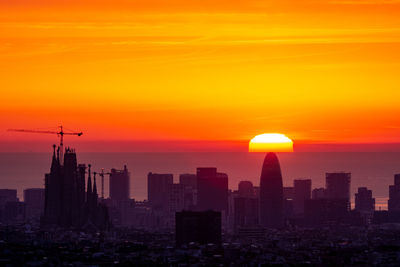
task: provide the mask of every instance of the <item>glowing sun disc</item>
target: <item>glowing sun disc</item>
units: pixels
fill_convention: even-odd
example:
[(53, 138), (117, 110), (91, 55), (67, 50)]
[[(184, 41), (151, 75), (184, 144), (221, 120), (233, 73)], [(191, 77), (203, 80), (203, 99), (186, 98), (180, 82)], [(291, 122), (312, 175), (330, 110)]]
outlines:
[(250, 140), (249, 145), (249, 152), (293, 152), (293, 141), (289, 138), (283, 134), (275, 133), (266, 133), (255, 136), (253, 139)]

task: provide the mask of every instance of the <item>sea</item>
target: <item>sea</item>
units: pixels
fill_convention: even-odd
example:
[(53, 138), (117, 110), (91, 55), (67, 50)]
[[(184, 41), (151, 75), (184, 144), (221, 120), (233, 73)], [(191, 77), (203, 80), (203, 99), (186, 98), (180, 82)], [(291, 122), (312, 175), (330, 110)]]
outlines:
[[(231, 152), (178, 152), (174, 153), (166, 152), (159, 153), (147, 152), (142, 153), (138, 152), (111, 153), (95, 152), (83, 152), (77, 154), (78, 163), (92, 164), (92, 170), (100, 172), (103, 167), (107, 173), (111, 168), (122, 169), (126, 165), (131, 175), (130, 192), (131, 198), (138, 200), (143, 200), (147, 198), (147, 176), (148, 172), (159, 173), (170, 173), (174, 175), (174, 181), (178, 183), (180, 174), (187, 173), (196, 173), (196, 167), (216, 167), (219, 172), (227, 173), (229, 178), (229, 188), (234, 190), (238, 188), (238, 183), (243, 180), (252, 181), (254, 185), (258, 187), (262, 165), (265, 154), (261, 153)], [(367, 187), (373, 190), (373, 195), (376, 199), (376, 208), (386, 210), (389, 188), (394, 183), (394, 174), (400, 173), (400, 152), (295, 152), (293, 153), (278, 153), (283, 177), (283, 186), (293, 186), (293, 179), (305, 178), (312, 179), (312, 188), (325, 187), (325, 172), (351, 172), (351, 195), (354, 203), (354, 195), (358, 187)], [(17, 153), (0, 153), (0, 189), (17, 189), (19, 198), (23, 201), (23, 190), (29, 188), (44, 188), (44, 175), (50, 171), (52, 153), (19, 152)], [(109, 189), (108, 182), (108, 176), (105, 176), (104, 194), (107, 198)], [(101, 185), (98, 179), (99, 194)]]

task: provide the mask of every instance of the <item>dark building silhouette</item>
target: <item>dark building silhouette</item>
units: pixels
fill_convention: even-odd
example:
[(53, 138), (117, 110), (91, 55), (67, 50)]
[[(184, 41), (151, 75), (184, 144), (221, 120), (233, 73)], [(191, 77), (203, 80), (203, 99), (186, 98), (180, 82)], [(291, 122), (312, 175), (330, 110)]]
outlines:
[(254, 187), (252, 182), (250, 181), (240, 181), (238, 185), (238, 193), (240, 197), (244, 197), (251, 198), (255, 196)]
[(179, 178), (179, 184), (183, 185), (185, 189), (184, 190), (184, 209), (187, 210), (194, 210), (197, 204), (197, 175), (195, 174), (181, 174)]
[(200, 212), (192, 211), (183, 211), (181, 212), (177, 212), (175, 216), (176, 223), (175, 224), (176, 241), (176, 245), (179, 246), (193, 242), (201, 244), (209, 244), (207, 243), (220, 244), (221, 242), (221, 212), (213, 211), (204, 211)]
[(348, 173), (341, 172), (337, 173), (326, 173), (326, 198), (333, 199), (346, 199), (350, 202), (350, 189), (351, 177), (351, 173)]
[(86, 197), (85, 196), (85, 165), (77, 165), (76, 152), (72, 149), (66, 148), (64, 155), (64, 163), (61, 165), (58, 148), (57, 154), (54, 147), (53, 155), (50, 173), (45, 175), (45, 193), (44, 214), (42, 218), (42, 225), (45, 226), (71, 227), (81, 229), (103, 230), (109, 228), (109, 221), (107, 208), (97, 202), (98, 198), (95, 178), (92, 186), (90, 166), (89, 167)]
[(394, 185), (390, 185), (389, 187), (389, 191), (388, 210), (390, 212), (400, 212), (400, 174), (395, 174), (394, 177)]
[(348, 201), (345, 199), (309, 199), (305, 201), (305, 217), (307, 224), (312, 225), (317, 225), (333, 223), (340, 223), (346, 221), (348, 218), (349, 213), (348, 206)]
[(298, 179), (294, 180), (294, 192), (293, 205), (294, 213), (297, 214), (304, 214), (304, 206), (305, 200), (310, 199), (311, 199), (311, 191), (312, 181), (309, 179)]
[(259, 200), (254, 197), (243, 197), (239, 196), (234, 198), (234, 228), (235, 232), (242, 228), (249, 228), (258, 226), (259, 222)]
[(179, 177), (179, 183), (186, 186), (190, 186), (194, 189), (197, 189), (197, 178), (196, 174), (181, 174)]
[(197, 168), (197, 176), (198, 198), (198, 209), (202, 211), (209, 210), (219, 211), (223, 211), (227, 212), (228, 208), (228, 178), (227, 174), (223, 173), (218, 173), (216, 168)]
[(126, 201), (130, 199), (130, 193), (129, 195), (130, 185), (130, 173), (129, 173), (126, 165), (125, 165), (123, 170), (111, 169), (110, 180), (109, 178), (110, 198), (113, 200), (122, 201)]
[(312, 190), (312, 199), (322, 199), (326, 198), (326, 189), (324, 188), (316, 188)]
[(275, 228), (283, 226), (283, 187), (281, 171), (279, 162), (277, 157), (275, 153), (268, 153), (264, 160), (260, 181), (260, 195), (259, 199), (260, 203), (259, 207), (260, 209), (260, 213), (259, 218), (261, 226)]
[(26, 217), (29, 219), (39, 219), (41, 215), (42, 215), (44, 211), (45, 195), (45, 189), (41, 188), (32, 188), (28, 189), (24, 189), (24, 201), (26, 205)]
[(148, 201), (152, 208), (157, 211), (168, 212), (169, 185), (173, 184), (173, 174), (158, 174), (149, 172), (148, 177)]
[(372, 190), (369, 190), (365, 187), (359, 187), (357, 193), (355, 193), (355, 210), (359, 212), (365, 212), (370, 213), (374, 211), (375, 209), (375, 198), (372, 197)]

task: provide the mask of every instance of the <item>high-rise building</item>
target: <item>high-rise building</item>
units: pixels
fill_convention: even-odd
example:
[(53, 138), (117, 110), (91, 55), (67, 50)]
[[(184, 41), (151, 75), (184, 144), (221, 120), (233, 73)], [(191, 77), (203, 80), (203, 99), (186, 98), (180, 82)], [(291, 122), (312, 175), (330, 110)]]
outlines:
[(130, 190), (130, 173), (129, 173), (126, 165), (125, 165), (123, 170), (111, 169), (110, 179), (109, 180), (110, 198), (113, 200), (122, 201), (126, 201), (130, 199), (129, 188)]
[(234, 229), (236, 233), (239, 228), (254, 227), (258, 226), (259, 220), (259, 200), (254, 197), (243, 197), (239, 196), (234, 198)]
[(181, 174), (179, 177), (179, 183), (183, 185), (190, 186), (195, 189), (197, 189), (197, 178), (196, 174)]
[(326, 173), (326, 197), (330, 199), (346, 199), (350, 202), (350, 189), (351, 177), (351, 173), (348, 173), (341, 172), (337, 173)]
[(399, 212), (400, 210), (400, 174), (395, 174), (394, 177), (394, 185), (390, 185), (389, 187), (389, 191), (388, 210), (390, 212)]
[(149, 172), (148, 177), (148, 201), (152, 208), (157, 211), (168, 212), (168, 193), (169, 185), (173, 184), (173, 174), (158, 174)]
[(283, 185), (281, 171), (279, 161), (275, 153), (268, 153), (265, 157), (262, 169), (260, 180), (260, 197), (259, 199), (260, 203), (259, 207), (260, 209), (260, 213), (259, 217), (261, 226), (275, 228), (283, 226)]
[(169, 184), (168, 187), (168, 205), (169, 213), (174, 215), (176, 211), (181, 211), (183, 210), (185, 206), (184, 207), (185, 201), (184, 203), (185, 189), (185, 185), (181, 184)]
[(26, 205), (26, 217), (30, 219), (38, 219), (42, 215), (44, 210), (45, 196), (45, 190), (42, 188), (31, 188), (29, 189), (25, 189), (24, 192), (24, 201)]
[(304, 214), (304, 206), (305, 200), (310, 199), (311, 197), (311, 186), (312, 182), (311, 179), (298, 179), (294, 180), (294, 194), (293, 203), (294, 213), (297, 214)]
[(15, 202), (19, 201), (17, 197), (17, 190), (13, 189), (0, 189), (0, 208), (4, 206), (6, 202)]
[(175, 221), (176, 235), (176, 245), (179, 246), (193, 242), (201, 244), (210, 244), (208, 243), (221, 244), (221, 212), (211, 211), (196, 212), (194, 211), (183, 211), (176, 213)]
[(187, 210), (192, 210), (196, 207), (197, 203), (197, 175), (195, 174), (181, 174), (179, 178), (179, 184), (184, 185), (185, 190), (184, 191), (184, 209)]
[(202, 211), (209, 210), (219, 211), (223, 211), (227, 212), (228, 208), (228, 178), (227, 174), (223, 173), (218, 173), (216, 168), (197, 168), (197, 176), (198, 198), (198, 209)]
[(312, 190), (312, 199), (322, 199), (326, 198), (326, 189), (324, 188), (316, 188)]
[(240, 181), (238, 185), (238, 193), (240, 197), (250, 197), (250, 198), (255, 196), (254, 187), (252, 182), (250, 181)]
[(359, 187), (357, 193), (355, 193), (355, 210), (362, 213), (370, 213), (374, 211), (375, 209), (375, 198), (372, 197), (372, 190), (369, 190), (365, 187)]

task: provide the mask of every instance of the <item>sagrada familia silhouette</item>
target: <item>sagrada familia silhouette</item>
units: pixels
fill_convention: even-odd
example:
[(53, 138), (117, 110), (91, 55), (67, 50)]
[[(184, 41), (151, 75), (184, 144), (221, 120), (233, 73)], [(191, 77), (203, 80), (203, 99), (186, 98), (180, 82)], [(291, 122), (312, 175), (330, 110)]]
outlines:
[(107, 207), (98, 202), (96, 179), (95, 174), (92, 185), (91, 169), (91, 165), (88, 166), (87, 189), (85, 193), (85, 177), (87, 168), (85, 164), (78, 164), (75, 150), (66, 147), (63, 165), (60, 161), (62, 151), (54, 145), (53, 148), (53, 154), (50, 172), (45, 175), (45, 205), (44, 214), (41, 221), (42, 227), (49, 227), (53, 226), (76, 229), (89, 230), (107, 230), (110, 226), (110, 222)]

